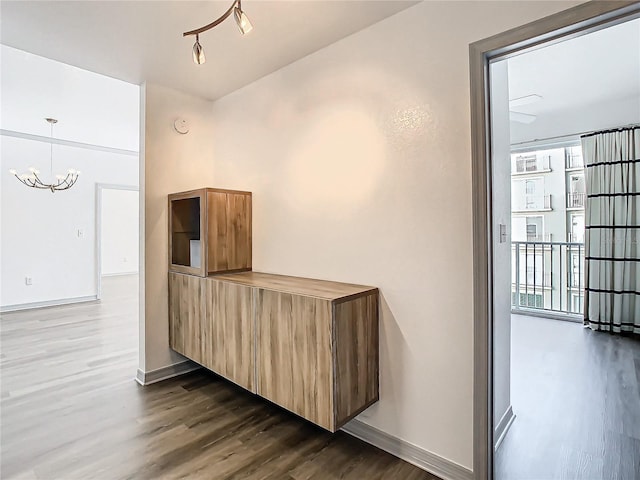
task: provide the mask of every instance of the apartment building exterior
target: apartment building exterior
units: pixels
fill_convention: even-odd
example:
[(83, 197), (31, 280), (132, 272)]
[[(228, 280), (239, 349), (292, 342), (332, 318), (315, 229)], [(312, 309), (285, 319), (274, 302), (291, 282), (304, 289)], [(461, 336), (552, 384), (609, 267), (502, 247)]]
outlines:
[(584, 169), (581, 146), (577, 143), (564, 146), (552, 146), (511, 153), (512, 239), (512, 304), (515, 310), (524, 309), (546, 310), (552, 313), (579, 315), (583, 311), (584, 263), (584, 209), (586, 199)]

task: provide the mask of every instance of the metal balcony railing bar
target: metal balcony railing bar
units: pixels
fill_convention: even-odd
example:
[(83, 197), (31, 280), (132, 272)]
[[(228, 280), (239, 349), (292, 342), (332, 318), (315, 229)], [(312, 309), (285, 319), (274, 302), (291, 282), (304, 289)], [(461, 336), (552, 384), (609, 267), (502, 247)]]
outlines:
[(515, 310), (524, 309), (532, 309), (572, 315), (582, 314), (584, 287), (584, 244), (579, 242), (514, 241), (512, 251), (514, 256), (513, 260), (515, 267), (512, 271), (512, 291), (514, 295), (512, 303)]
[(571, 192), (567, 194), (567, 208), (584, 208), (586, 199), (586, 193), (582, 192)]

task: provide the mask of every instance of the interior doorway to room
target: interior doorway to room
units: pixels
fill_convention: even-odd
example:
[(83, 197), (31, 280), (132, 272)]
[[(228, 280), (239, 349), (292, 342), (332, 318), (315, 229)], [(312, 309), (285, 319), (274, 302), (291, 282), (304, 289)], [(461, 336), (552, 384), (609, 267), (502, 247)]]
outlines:
[[(622, 2), (614, 6), (593, 2), (471, 45), (473, 150), (474, 166), (474, 247), (477, 260), (474, 264), (475, 312), (475, 438), (486, 438), (488, 443), (474, 446), (474, 470), (480, 479), (508, 480), (518, 478), (640, 478), (638, 430), (640, 426), (640, 407), (638, 402), (640, 345), (637, 339), (615, 337), (583, 328), (580, 321), (584, 310), (584, 276), (585, 204), (589, 193), (580, 148), (582, 134), (640, 124), (640, 90), (626, 99), (631, 117), (607, 115), (584, 99), (579, 104), (590, 107), (590, 115), (578, 113), (572, 122), (563, 123), (540, 103), (547, 96), (535, 91), (514, 92), (529, 80), (542, 76), (545, 81), (573, 76), (572, 62), (552, 61), (553, 67), (545, 70), (536, 65), (514, 85), (510, 79), (509, 62), (517, 63), (529, 54), (544, 58), (546, 48), (562, 48), (571, 42), (592, 40), (622, 29), (633, 28), (633, 37), (622, 45), (640, 49), (637, 40), (640, 31), (638, 2)], [(566, 102), (574, 93), (584, 94), (593, 79), (606, 72), (605, 62), (597, 62), (599, 44), (589, 49), (586, 65), (598, 64), (561, 96)], [(621, 96), (608, 98), (610, 111), (620, 113), (623, 100)], [(514, 140), (513, 130), (522, 132), (537, 122), (534, 135)], [(622, 381), (615, 381), (616, 372), (630, 378), (632, 395)], [(578, 319), (578, 323), (561, 322), (550, 316)], [(608, 56), (615, 58), (618, 44), (609, 47)], [(561, 125), (563, 131), (555, 133), (541, 122), (556, 128)], [(512, 311), (521, 309), (531, 315), (512, 315)], [(614, 97), (619, 90), (605, 83)], [(631, 74), (637, 79), (640, 62)], [(514, 347), (519, 346), (519, 354), (513, 355)]]
[[(490, 94), (493, 204), (492, 213), (498, 229), (505, 229), (506, 237), (494, 237), (494, 390), (495, 480), (530, 478), (604, 478), (604, 467), (613, 477), (640, 476), (640, 442), (622, 426), (625, 421), (640, 421), (640, 407), (616, 408), (614, 402), (633, 402), (622, 384), (608, 384), (599, 380), (626, 368), (633, 374), (635, 350), (640, 359), (640, 343), (612, 341), (611, 337), (583, 327), (585, 296), (585, 208), (587, 195), (581, 135), (640, 122), (640, 86), (637, 81), (640, 65), (640, 19), (634, 19), (490, 63)], [(602, 404), (609, 418), (584, 415), (595, 401)], [(626, 54), (615, 55), (619, 45), (634, 45), (636, 61), (628, 59)], [(622, 450), (616, 451), (604, 439), (609, 435), (616, 437)], [(636, 453), (626, 460), (620, 455), (623, 450)], [(640, 405), (637, 391), (634, 404)]]
[(103, 288), (106, 279), (113, 277), (130, 277), (129, 279), (123, 278), (113, 278), (111, 282), (115, 288), (115, 283), (137, 283), (139, 256), (139, 191), (137, 186), (96, 184), (96, 234), (97, 248), (96, 263), (98, 294), (98, 299), (102, 298)]

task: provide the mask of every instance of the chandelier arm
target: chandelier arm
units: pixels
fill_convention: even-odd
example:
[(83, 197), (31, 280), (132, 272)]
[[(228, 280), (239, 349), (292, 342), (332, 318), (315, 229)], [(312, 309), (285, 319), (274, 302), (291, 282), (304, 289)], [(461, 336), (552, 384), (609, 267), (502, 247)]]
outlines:
[(36, 182), (42, 185), (45, 185), (35, 172), (34, 171), (33, 175), (35, 178)]
[(232, 14), (233, 10), (236, 5), (240, 6), (240, 0), (234, 0), (234, 1), (227, 11), (220, 17), (211, 23), (197, 29), (189, 31), (183, 33), (183, 37), (193, 35), (197, 35), (213, 28), (221, 23), (225, 20)]

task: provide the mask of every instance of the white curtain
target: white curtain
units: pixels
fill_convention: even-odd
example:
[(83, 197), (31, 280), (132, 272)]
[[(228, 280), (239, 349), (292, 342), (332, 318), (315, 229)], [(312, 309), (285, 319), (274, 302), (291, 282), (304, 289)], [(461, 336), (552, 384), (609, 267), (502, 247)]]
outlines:
[(640, 127), (632, 127), (586, 135), (581, 138), (586, 170), (586, 185), (587, 199), (585, 215), (585, 264), (585, 297), (584, 322), (592, 329), (616, 333), (625, 332), (640, 334)]

